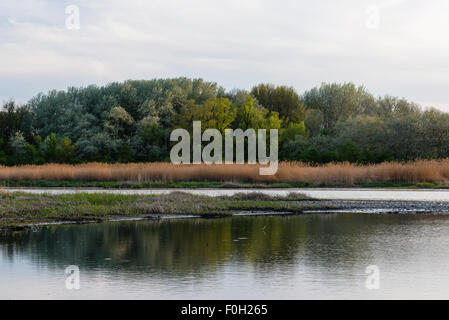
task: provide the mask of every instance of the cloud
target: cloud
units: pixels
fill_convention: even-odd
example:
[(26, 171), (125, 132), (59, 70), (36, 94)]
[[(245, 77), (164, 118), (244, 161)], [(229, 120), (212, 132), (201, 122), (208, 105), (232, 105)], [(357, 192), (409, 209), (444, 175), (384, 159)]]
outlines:
[[(193, 0), (189, 1), (161, 0), (101, 1), (3, 0), (0, 5), (0, 96), (22, 99), (27, 99), (38, 92), (54, 88), (63, 89), (72, 85), (101, 84), (114, 81), (180, 76), (199, 77), (218, 82), (229, 89), (236, 87), (248, 88), (260, 82), (294, 85), (301, 92), (323, 82), (339, 82), (350, 81), (364, 85), (375, 94), (391, 94), (418, 101), (449, 101), (449, 65), (446, 60), (449, 53), (449, 19), (449, 4), (443, 0), (436, 0), (431, 4), (418, 1), (358, 1), (354, 0), (309, 2), (303, 1), (246, 0), (242, 1)], [(65, 26), (65, 6), (74, 4), (80, 7), (81, 30), (67, 30)], [(379, 7), (379, 29), (366, 29), (366, 8), (371, 4)]]

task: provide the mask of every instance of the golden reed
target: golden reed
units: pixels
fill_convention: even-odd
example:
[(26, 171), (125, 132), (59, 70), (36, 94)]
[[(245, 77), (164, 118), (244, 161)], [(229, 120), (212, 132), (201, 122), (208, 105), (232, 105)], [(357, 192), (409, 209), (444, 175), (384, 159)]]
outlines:
[(175, 165), (168, 163), (150, 163), (116, 164), (92, 163), (77, 165), (50, 164), (42, 165), (30, 165), (11, 167), (0, 166), (0, 181), (46, 180), (55, 181), (94, 181), (157, 182), (202, 181), (241, 182), (265, 183), (270, 182), (303, 183), (305, 182), (326, 185), (353, 185), (361, 183), (391, 182), (414, 183), (425, 182), (446, 183), (449, 179), (449, 159), (444, 160), (427, 160), (403, 163), (395, 162), (389, 162), (372, 165), (358, 165), (346, 163), (330, 164), (319, 166), (312, 166), (297, 162), (280, 162), (278, 173), (272, 176), (259, 176), (259, 165), (239, 164), (227, 165)]

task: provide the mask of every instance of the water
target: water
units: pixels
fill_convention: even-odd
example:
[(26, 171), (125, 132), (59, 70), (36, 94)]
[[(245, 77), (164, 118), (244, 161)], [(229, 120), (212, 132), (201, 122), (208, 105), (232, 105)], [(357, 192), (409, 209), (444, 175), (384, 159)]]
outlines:
[[(24, 232), (7, 232), (0, 234), (0, 298), (79, 299), (101, 298), (116, 299), (330, 299), (445, 298), (449, 298), (449, 216), (383, 215), (336, 213), (295, 216), (240, 216), (224, 219), (180, 219), (153, 221), (111, 222), (102, 224), (45, 226)], [(76, 264), (80, 269), (80, 290), (66, 290), (65, 267)], [(365, 272), (368, 265), (377, 265), (380, 271), (380, 290), (368, 290), (364, 284), (368, 276)]]
[[(176, 191), (210, 196), (233, 195), (237, 193), (244, 193), (259, 192), (267, 194), (284, 196), (291, 192), (297, 192), (304, 193), (317, 199), (342, 200), (388, 200), (411, 201), (432, 201), (449, 202), (449, 190), (445, 189), (438, 190), (434, 189), (430, 190), (408, 190), (386, 189), (346, 189), (324, 188), (318, 189), (290, 188), (288, 189), (176, 189)], [(118, 190), (110, 189), (77, 189), (73, 188), (65, 189), (51, 189), (39, 188), (35, 189), (25, 188), (3, 188), (3, 190), (10, 192), (23, 192), (37, 194), (41, 194), (45, 193), (50, 194), (85, 193), (104, 193), (127, 194), (166, 194), (174, 191), (174, 189), (122, 189)]]

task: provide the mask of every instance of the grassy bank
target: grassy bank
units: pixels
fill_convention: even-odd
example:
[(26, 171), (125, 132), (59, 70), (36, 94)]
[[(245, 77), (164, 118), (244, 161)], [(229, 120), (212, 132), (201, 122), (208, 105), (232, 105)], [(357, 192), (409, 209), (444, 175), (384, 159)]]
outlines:
[(175, 165), (168, 163), (142, 163), (120, 164), (91, 163), (73, 166), (56, 164), (9, 167), (0, 167), (0, 181), (3, 186), (78, 187), (99, 187), (114, 188), (119, 187), (142, 188), (175, 187), (267, 187), (377, 187), (449, 187), (449, 160), (427, 160), (403, 163), (391, 162), (372, 165), (360, 165), (345, 163), (311, 166), (303, 163), (291, 162), (281, 162), (277, 174), (270, 176), (260, 176), (259, 171), (260, 166), (247, 164), (239, 165)]
[(365, 188), (379, 188), (402, 189), (445, 189), (449, 188), (449, 184), (427, 182), (417, 183), (390, 182), (360, 183), (351, 185), (339, 184), (319, 184), (303, 182), (293, 183), (280, 182), (276, 183), (256, 183), (234, 182), (206, 181), (174, 182), (153, 182), (113, 181), (70, 181), (25, 180), (21, 181), (0, 181), (0, 188), (87, 188), (110, 189), (158, 189), (167, 188), (180, 189), (184, 188), (195, 189), (207, 188), (230, 189), (246, 189), (289, 188), (342, 188), (346, 187)]
[(17, 227), (29, 224), (59, 222), (99, 222), (114, 218), (146, 217), (150, 218), (162, 215), (193, 215), (201, 217), (214, 217), (227, 216), (239, 211), (267, 211), (299, 213), (309, 209), (327, 209), (318, 201), (310, 202), (307, 196), (296, 193), (292, 193), (285, 197), (274, 197), (258, 193), (214, 197), (193, 195), (177, 192), (166, 195), (153, 195), (149, 196), (139, 195), (93, 194), (49, 195), (35, 195), (15, 193), (0, 193), (0, 227)]

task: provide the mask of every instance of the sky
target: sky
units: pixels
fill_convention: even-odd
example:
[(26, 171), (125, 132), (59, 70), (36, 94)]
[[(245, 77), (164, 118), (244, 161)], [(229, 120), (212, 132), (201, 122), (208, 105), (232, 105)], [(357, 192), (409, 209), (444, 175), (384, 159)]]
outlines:
[(300, 93), (326, 82), (350, 82), (364, 86), (376, 96), (388, 94), (449, 111), (449, 1), (445, 0), (325, 0), (309, 1), (287, 0), (97, 0), (0, 0), (0, 101), (11, 99), (25, 102), (37, 93), (57, 89), (63, 90), (70, 86), (102, 85), (116, 81), (176, 77), (200, 78), (215, 82), (229, 90), (236, 88), (248, 89), (262, 82), (292, 86)]

